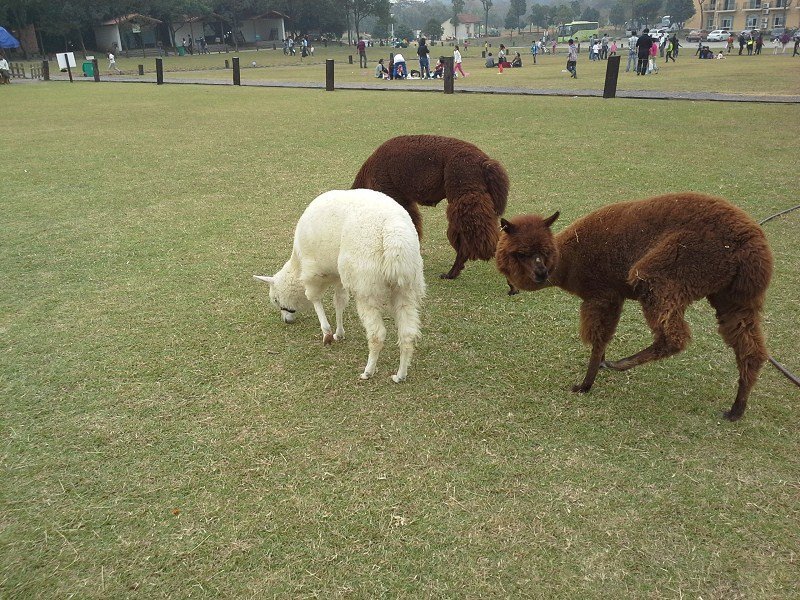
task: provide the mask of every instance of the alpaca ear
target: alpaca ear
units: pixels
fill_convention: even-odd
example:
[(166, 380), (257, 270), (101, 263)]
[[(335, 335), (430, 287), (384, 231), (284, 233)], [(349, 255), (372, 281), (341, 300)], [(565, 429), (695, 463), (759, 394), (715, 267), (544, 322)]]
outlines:
[(560, 214), (559, 210), (552, 215), (544, 220), (544, 225), (549, 228), (557, 219), (560, 215)]
[(274, 277), (268, 276), (262, 276), (254, 275), (253, 278), (264, 282), (270, 285), (274, 284)]
[(500, 229), (505, 232), (509, 234), (511, 234), (515, 232), (515, 228), (514, 227), (510, 222), (503, 218), (500, 219), (501, 226), (500, 224)]

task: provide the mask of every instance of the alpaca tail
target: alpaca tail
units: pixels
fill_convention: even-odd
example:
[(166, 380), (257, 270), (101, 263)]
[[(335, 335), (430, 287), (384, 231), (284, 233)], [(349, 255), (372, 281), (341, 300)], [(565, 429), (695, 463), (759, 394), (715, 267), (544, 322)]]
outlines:
[(422, 299), (425, 295), (425, 285), (423, 273), (423, 263), (420, 251), (419, 240), (415, 230), (409, 219), (408, 226), (401, 227), (389, 224), (383, 229), (383, 253), (381, 259), (381, 268), (383, 276), (390, 286), (405, 289), (416, 302)]
[(509, 188), (509, 178), (505, 168), (497, 161), (492, 159), (488, 159), (482, 163), (483, 174), (485, 183), (492, 200), (495, 214), (499, 216), (505, 213)]

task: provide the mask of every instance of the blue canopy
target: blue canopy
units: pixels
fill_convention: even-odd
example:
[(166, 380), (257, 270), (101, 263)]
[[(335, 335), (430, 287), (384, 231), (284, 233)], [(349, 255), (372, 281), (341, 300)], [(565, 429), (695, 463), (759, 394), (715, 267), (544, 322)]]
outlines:
[(20, 46), (19, 42), (4, 28), (0, 26), (0, 48), (16, 48)]

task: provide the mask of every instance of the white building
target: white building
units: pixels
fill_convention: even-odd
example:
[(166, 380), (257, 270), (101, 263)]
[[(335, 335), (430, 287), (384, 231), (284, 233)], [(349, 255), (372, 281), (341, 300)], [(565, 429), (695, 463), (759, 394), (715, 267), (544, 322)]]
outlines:
[(450, 40), (454, 39), (460, 41), (467, 39), (475, 38), (479, 32), (482, 21), (480, 18), (470, 14), (464, 13), (458, 15), (458, 26), (455, 28), (449, 19), (441, 24), (443, 31), (443, 35), (442, 39), (446, 40)]

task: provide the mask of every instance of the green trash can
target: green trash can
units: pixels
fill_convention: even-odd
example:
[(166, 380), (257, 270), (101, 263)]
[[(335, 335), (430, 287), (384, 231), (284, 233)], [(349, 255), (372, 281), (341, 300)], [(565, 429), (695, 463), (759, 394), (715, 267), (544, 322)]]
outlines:
[(92, 62), (86, 61), (82, 63), (82, 72), (85, 77), (94, 77), (94, 67)]
[(181, 46), (178, 46), (178, 55), (181, 56), (185, 56), (186, 52), (186, 51), (185, 47)]

